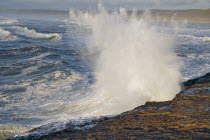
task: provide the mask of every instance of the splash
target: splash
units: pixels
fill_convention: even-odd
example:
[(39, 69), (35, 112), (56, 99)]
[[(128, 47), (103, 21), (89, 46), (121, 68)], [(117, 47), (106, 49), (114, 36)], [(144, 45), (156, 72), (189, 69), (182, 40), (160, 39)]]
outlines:
[(47, 34), (39, 33), (32, 29), (28, 29), (27, 27), (26, 27), (15, 26), (11, 28), (17, 31), (19, 31), (19, 33), (28, 37), (42, 39), (59, 40), (62, 38), (60, 34), (54, 33)]
[(178, 61), (173, 49), (175, 45), (176, 34), (164, 34), (158, 31), (157, 27), (145, 20), (146, 14), (140, 18), (134, 13), (129, 17), (124, 9), (110, 13), (103, 8), (102, 5), (99, 5), (99, 12), (93, 14), (85, 12), (78, 12), (70, 11), (70, 18), (78, 22), (79, 25), (83, 26), (87, 26), (91, 28), (92, 32), (88, 39), (87, 43), (88, 49), (92, 52), (99, 52), (99, 56), (96, 61), (95, 74), (96, 82), (94, 86), (94, 104), (100, 108), (96, 110), (97, 114), (106, 114), (120, 113), (132, 109), (149, 101), (164, 101), (173, 99), (180, 90), (180, 74)]

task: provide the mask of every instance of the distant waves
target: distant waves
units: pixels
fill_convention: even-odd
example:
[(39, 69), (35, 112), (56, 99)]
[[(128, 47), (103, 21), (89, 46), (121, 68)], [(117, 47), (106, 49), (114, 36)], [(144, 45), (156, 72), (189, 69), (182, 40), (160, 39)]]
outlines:
[(8, 19), (0, 20), (0, 25), (9, 25), (20, 22), (16, 19), (12, 18), (13, 19)]
[(179, 35), (179, 37), (190, 39), (197, 40), (206, 41), (210, 41), (210, 37), (205, 37), (207, 36), (203, 37), (198, 37), (190, 35)]
[[(14, 24), (20, 22), (16, 19), (3, 19), (5, 20), (0, 20), (0, 43), (2, 41), (11, 41), (16, 40), (18, 39), (18, 35), (24, 36), (30, 38), (41, 39), (54, 40), (52, 41), (60, 40), (62, 39), (62, 35), (57, 33), (40, 33), (33, 29), (29, 29), (26, 27), (17, 26), (13, 26)], [(12, 25), (12, 27), (4, 27), (6, 25)], [(3, 29), (1, 26), (2, 26), (6, 29)], [(10, 30), (12, 31), (9, 31)], [(17, 35), (14, 35), (15, 34)]]
[(27, 37), (35, 38), (44, 39), (59, 40), (62, 38), (60, 34), (56, 33), (48, 33), (50, 34), (39, 33), (32, 29), (28, 29), (27, 27), (23, 27), (15, 26), (11, 28), (17, 31), (18, 31), (19, 34), (24, 35)]

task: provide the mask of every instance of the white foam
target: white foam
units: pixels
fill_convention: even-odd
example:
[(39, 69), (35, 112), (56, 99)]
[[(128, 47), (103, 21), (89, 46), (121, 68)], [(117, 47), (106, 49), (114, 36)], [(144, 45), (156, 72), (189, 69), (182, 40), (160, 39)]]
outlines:
[[(25, 120), (23, 119), (31, 120), (31, 124), (28, 124), (30, 128), (52, 122), (69, 120), (71, 117), (68, 116), (72, 114), (74, 117), (74, 109), (78, 110), (81, 108), (72, 108), (71, 106), (73, 101), (75, 101), (82, 96), (80, 92), (77, 91), (78, 87), (75, 84), (84, 78), (81, 75), (75, 72), (72, 72), (71, 75), (61, 71), (57, 71), (55, 72), (44, 76), (41, 81), (27, 81), (22, 84), (20, 82), (17, 87), (25, 86), (26, 90), (19, 93), (19, 96), (16, 96), (16, 94), (4, 97), (4, 100), (0, 98), (0, 102), (5, 103), (7, 110), (12, 109), (18, 107), (18, 114), (14, 113), (14, 115), (10, 118)], [(8, 87), (6, 84), (5, 87), (7, 90), (15, 88), (13, 87)], [(0, 109), (5, 109), (4, 107), (0, 106)], [(36, 119), (43, 120), (40, 122), (36, 120)], [(31, 84), (27, 86), (26, 83)], [(2, 85), (1, 88), (5, 88)], [(22, 123), (26, 126), (27, 124)], [(78, 115), (80, 114), (75, 114)]]
[(27, 74), (32, 72), (36, 70), (37, 70), (38, 67), (36, 66), (31, 66), (33, 67), (29, 67), (22, 70), (21, 71), (22, 74)]
[(34, 38), (45, 39), (58, 40), (62, 39), (61, 35), (57, 33), (48, 33), (50, 34), (39, 33), (32, 29), (28, 29), (27, 27), (14, 26), (11, 28), (15, 30), (20, 32), (19, 33), (28, 37)]
[[(66, 75), (65, 73), (60, 71), (56, 71), (56, 72), (46, 75), (43, 76), (43, 81), (39, 81), (42, 83), (35, 85), (37, 86), (29, 87), (27, 88), (26, 93), (26, 94), (30, 96), (32, 94), (37, 96), (42, 95), (50, 95), (59, 93), (60, 94), (64, 94), (65, 90), (67, 93), (70, 89), (71, 91), (71, 84), (79, 80), (81, 80), (81, 76), (77, 73), (73, 72), (70, 76)], [(47, 82), (48, 78), (49, 79), (52, 78), (56, 80), (52, 82)]]
[(83, 130), (92, 128), (96, 126), (98, 124), (90, 124), (80, 127), (78, 126), (74, 127), (74, 129), (79, 130)]
[(19, 22), (17, 19), (7, 19), (3, 20), (0, 20), (0, 25), (9, 25)]
[(12, 35), (12, 33), (1, 28), (0, 29), (0, 41), (8, 41), (15, 40), (18, 38), (14, 35)]
[(190, 35), (179, 35), (179, 37), (191, 39), (196, 40), (206, 41), (210, 41), (210, 37), (198, 37)]

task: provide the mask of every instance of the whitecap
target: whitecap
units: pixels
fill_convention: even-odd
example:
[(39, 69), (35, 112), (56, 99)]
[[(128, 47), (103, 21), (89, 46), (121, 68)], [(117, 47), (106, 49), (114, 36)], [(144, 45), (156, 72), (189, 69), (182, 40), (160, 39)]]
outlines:
[(70, 90), (71, 90), (72, 84), (82, 79), (81, 75), (77, 73), (73, 72), (69, 77), (65, 72), (57, 71), (56, 72), (46, 75), (43, 76), (44, 80), (45, 81), (48, 79), (53, 79), (56, 81), (52, 82), (46, 82), (40, 81), (40, 82), (41, 83), (34, 87), (28, 87), (26, 93), (36, 93), (36, 95), (44, 95), (56, 93), (55, 94), (60, 91), (63, 95), (66, 90), (68, 92)]
[(19, 22), (17, 19), (7, 19), (3, 20), (0, 20), (0, 25), (9, 25)]
[(210, 37), (198, 37), (190, 35), (179, 35), (179, 37), (191, 39), (196, 40), (206, 41), (210, 41)]
[(57, 33), (48, 33), (50, 34), (39, 33), (32, 29), (28, 29), (27, 27), (14, 26), (11, 28), (17, 31), (22, 35), (32, 38), (44, 39), (57, 40), (58, 40), (62, 39), (61, 35)]
[(12, 33), (1, 28), (0, 29), (0, 41), (8, 41), (15, 40), (18, 38), (14, 35), (12, 35)]

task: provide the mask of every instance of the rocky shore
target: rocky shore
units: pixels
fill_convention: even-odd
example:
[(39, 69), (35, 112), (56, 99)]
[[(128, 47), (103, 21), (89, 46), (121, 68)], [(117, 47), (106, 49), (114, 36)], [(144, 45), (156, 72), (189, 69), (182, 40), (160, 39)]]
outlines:
[[(210, 139), (210, 72), (204, 76), (196, 79), (190, 80), (184, 83), (185, 91), (180, 92), (172, 101), (160, 102), (148, 102), (144, 105), (136, 108), (132, 110), (113, 117), (102, 117), (104, 118), (90, 120), (81, 124), (77, 125), (70, 123), (66, 124), (65, 128), (59, 131), (49, 133), (41, 136), (34, 133), (26, 136), (11, 138), (9, 139), (25, 139), (58, 140), (105, 140), (142, 139), (195, 139), (204, 140)], [(33, 130), (30, 132), (42, 130), (42, 127)]]

